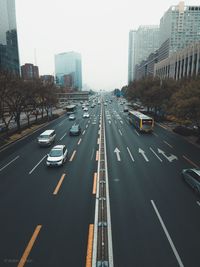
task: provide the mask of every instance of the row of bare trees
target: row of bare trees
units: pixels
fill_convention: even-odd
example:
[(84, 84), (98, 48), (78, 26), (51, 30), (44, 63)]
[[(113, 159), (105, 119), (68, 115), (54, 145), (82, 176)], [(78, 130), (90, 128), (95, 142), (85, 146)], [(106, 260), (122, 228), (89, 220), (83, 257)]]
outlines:
[(41, 114), (42, 119), (46, 111), (47, 118), (51, 109), (56, 103), (57, 99), (56, 98), (54, 84), (44, 82), (38, 79), (37, 80), (25, 81), (17, 76), (13, 76), (10, 72), (1, 71), (0, 74), (0, 119), (1, 123), (5, 125), (7, 133), (8, 132), (10, 123), (13, 119), (16, 122), (19, 133), (21, 129), (21, 122), (20, 118), (22, 113), (26, 114), (28, 125), (30, 127), (30, 116), (34, 114), (36, 122), (38, 118), (38, 114)]
[(170, 115), (172, 117), (176, 118), (177, 121), (181, 123), (195, 124), (200, 130), (200, 76), (196, 76), (189, 79), (184, 79), (177, 81), (171, 79), (163, 80), (156, 78), (147, 78), (136, 81), (122, 88), (123, 93), (128, 100), (133, 101), (140, 101), (143, 105), (156, 114)]

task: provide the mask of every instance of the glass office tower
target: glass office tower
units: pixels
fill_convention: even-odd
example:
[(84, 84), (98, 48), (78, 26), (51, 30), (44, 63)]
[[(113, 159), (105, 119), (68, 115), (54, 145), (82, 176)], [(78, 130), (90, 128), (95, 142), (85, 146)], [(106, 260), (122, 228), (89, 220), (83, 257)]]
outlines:
[(15, 3), (15, 0), (0, 0), (0, 70), (7, 70), (15, 74), (19, 75), (20, 71), (19, 57), (18, 48), (17, 29), (16, 24)]
[(71, 76), (72, 83), (72, 87), (73, 89), (82, 90), (82, 71), (81, 56), (79, 53), (71, 51), (71, 52), (62, 53), (55, 55), (55, 72), (57, 83), (61, 85), (63, 85), (66, 83), (64, 82), (67, 74)]

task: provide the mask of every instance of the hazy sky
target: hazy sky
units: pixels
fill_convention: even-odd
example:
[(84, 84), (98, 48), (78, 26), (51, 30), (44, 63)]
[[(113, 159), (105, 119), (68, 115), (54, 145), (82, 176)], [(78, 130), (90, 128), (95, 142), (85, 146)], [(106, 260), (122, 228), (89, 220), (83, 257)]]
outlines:
[[(54, 74), (54, 55), (62, 52), (75, 51), (81, 53), (82, 57), (82, 66), (83, 82), (89, 85), (92, 89), (97, 90), (101, 89), (110, 90), (115, 88), (119, 88), (127, 84), (128, 46), (128, 35), (130, 29), (137, 29), (139, 25), (159, 25), (160, 19), (166, 10), (172, 5), (176, 5), (180, 1), (172, 0), (140, 0), (136, 1), (132, 0), (49, 0), (16, 0), (16, 11), (20, 57), (21, 64), (28, 63), (38, 64), (40, 75), (47, 74)], [(187, 0), (184, 5), (200, 5), (199, 0)]]

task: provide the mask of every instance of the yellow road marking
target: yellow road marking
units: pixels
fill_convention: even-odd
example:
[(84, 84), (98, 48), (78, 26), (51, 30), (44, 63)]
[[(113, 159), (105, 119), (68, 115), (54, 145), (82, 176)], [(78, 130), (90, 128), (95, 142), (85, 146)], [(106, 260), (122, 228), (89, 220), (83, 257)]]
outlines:
[(97, 172), (94, 173), (93, 186), (93, 194), (96, 194), (97, 182)]
[(66, 174), (64, 173), (61, 177), (53, 193), (55, 196), (57, 194), (65, 177)]
[(38, 225), (35, 230), (28, 244), (18, 265), (18, 267), (23, 267), (25, 264), (32, 248), (37, 237), (41, 229), (42, 225)]
[(199, 166), (185, 156), (183, 154), (183, 158), (187, 161), (192, 165), (197, 168), (199, 168)]
[(93, 244), (94, 228), (94, 224), (90, 224), (89, 226), (88, 241), (87, 249), (86, 264), (85, 266), (87, 267), (91, 267), (92, 265), (92, 258)]
[(72, 155), (69, 161), (71, 162), (73, 159), (76, 153), (76, 150), (75, 150)]
[(96, 151), (96, 161), (98, 161), (99, 157), (99, 151)]

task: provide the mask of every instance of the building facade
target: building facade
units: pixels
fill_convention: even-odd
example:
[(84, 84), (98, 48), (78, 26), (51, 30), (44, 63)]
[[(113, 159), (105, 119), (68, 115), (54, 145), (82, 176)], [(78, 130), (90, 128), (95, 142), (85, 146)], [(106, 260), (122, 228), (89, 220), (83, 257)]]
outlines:
[(134, 80), (134, 75), (135, 71), (134, 70), (135, 66), (134, 61), (134, 43), (136, 31), (135, 30), (131, 30), (129, 33), (129, 39), (128, 56), (128, 84)]
[(173, 53), (167, 58), (155, 64), (154, 69), (154, 75), (160, 77), (161, 79), (165, 79), (170, 78), (178, 80), (184, 77), (189, 77), (193, 76), (200, 75), (200, 41), (198, 42), (193, 42), (183, 49)]
[(54, 83), (54, 76), (52, 75), (41, 75), (40, 78), (44, 83), (51, 83), (49, 84)]
[(160, 43), (162, 47), (161, 52), (160, 50), (159, 60), (166, 58), (175, 52), (182, 49), (191, 43), (200, 40), (200, 6), (185, 6), (183, 1), (176, 5), (172, 6), (165, 12), (163, 16), (160, 20)]
[(8, 71), (18, 75), (20, 74), (20, 66), (19, 59), (18, 44), (17, 31), (16, 22), (15, 1), (16, 0), (0, 0), (0, 70), (8, 70)]
[(38, 66), (34, 66), (33, 64), (27, 63), (21, 66), (21, 75), (24, 80), (28, 80), (39, 79), (39, 71)]
[(57, 84), (64, 86), (65, 84), (66, 79), (66, 75), (71, 75), (73, 83), (73, 89), (80, 90), (82, 90), (82, 69), (81, 56), (79, 53), (75, 52), (65, 52), (67, 53), (62, 53), (55, 55), (55, 70), (56, 80)]

